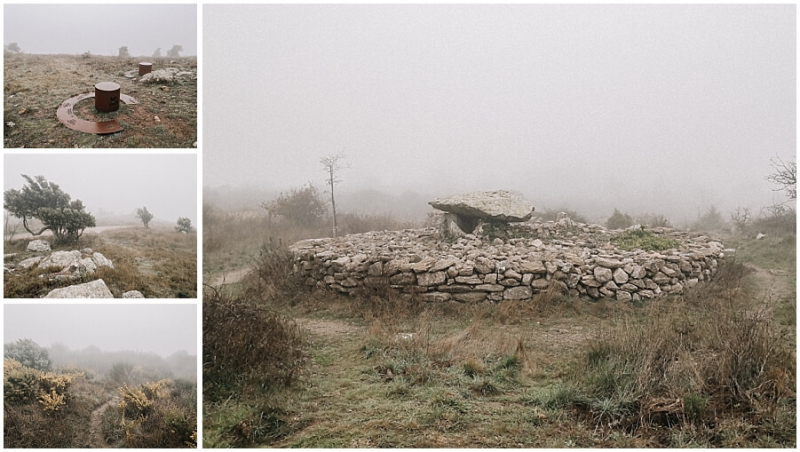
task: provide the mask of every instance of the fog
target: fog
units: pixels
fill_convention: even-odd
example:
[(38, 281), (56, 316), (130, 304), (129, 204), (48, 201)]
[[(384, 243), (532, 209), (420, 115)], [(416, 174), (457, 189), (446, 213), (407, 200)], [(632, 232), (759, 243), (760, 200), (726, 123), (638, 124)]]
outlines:
[(520, 189), (537, 209), (573, 208), (591, 218), (609, 217), (615, 207), (630, 213), (662, 213), (675, 222), (692, 220), (713, 205), (726, 214), (738, 206), (754, 209), (787, 199), (764, 179), (771, 173), (770, 158), (796, 159), (796, 6), (788, 5), (204, 5), (204, 186), (219, 190), (276, 193), (312, 182), (322, 189), (325, 177), (319, 158), (344, 150), (350, 167), (339, 172), (343, 211), (349, 196), (367, 192), (387, 195), (389, 200), (423, 200), (475, 190)]
[(193, 304), (170, 305), (158, 304), (116, 305), (87, 305), (7, 304), (4, 309), (4, 344), (28, 337), (44, 348), (59, 344), (73, 350), (81, 350), (93, 346), (107, 352), (121, 351), (148, 352), (167, 357), (177, 352), (184, 351), (197, 356), (197, 307)]
[(175, 225), (179, 217), (187, 217), (197, 224), (197, 164), (195, 155), (146, 155), (99, 155), (95, 154), (61, 155), (39, 154), (32, 155), (8, 154), (4, 157), (4, 190), (21, 188), (27, 183), (20, 175), (37, 176), (42, 174), (47, 180), (55, 183), (74, 200), (79, 199), (83, 201), (87, 211), (96, 216), (98, 226), (121, 224), (141, 224), (136, 217), (136, 209), (145, 206), (154, 216), (152, 225)]
[(151, 56), (157, 48), (161, 48), (161, 55), (166, 56), (166, 52), (175, 44), (183, 46), (182, 56), (197, 55), (197, 6), (192, 4), (175, 5), (140, 4), (132, 5), (109, 5), (95, 4), (81, 5), (27, 4), (6, 4), (4, 8), (4, 45), (16, 42), (23, 52), (37, 54), (81, 54), (87, 51), (97, 55), (117, 55), (120, 47), (127, 46), (131, 56)]

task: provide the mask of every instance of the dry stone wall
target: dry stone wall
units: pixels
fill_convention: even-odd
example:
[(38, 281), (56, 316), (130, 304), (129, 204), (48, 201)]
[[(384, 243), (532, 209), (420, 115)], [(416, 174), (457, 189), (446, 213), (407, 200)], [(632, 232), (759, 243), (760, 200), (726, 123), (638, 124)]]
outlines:
[(712, 277), (722, 257), (723, 244), (702, 235), (663, 228), (651, 229), (654, 234), (676, 240), (680, 245), (667, 251), (621, 250), (610, 243), (610, 239), (624, 231), (609, 231), (598, 225), (583, 225), (566, 218), (558, 222), (528, 223), (510, 226), (509, 233), (513, 238), (483, 238), (470, 234), (452, 241), (442, 241), (437, 228), (411, 229), (360, 234), (331, 239), (315, 239), (298, 242), (290, 248), (295, 258), (295, 271), (304, 275), (307, 285), (331, 289), (343, 293), (354, 294), (365, 288), (388, 285), (402, 293), (415, 294), (424, 301), (446, 301), (473, 302), (529, 299), (544, 290), (558, 290), (575, 296), (604, 297), (625, 301), (648, 299), (667, 293), (676, 294)]

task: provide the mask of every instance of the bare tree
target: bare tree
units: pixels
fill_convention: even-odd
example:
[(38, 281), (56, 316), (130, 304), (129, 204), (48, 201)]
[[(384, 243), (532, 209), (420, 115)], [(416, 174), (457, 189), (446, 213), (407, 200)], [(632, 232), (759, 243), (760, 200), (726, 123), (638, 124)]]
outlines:
[(737, 207), (735, 211), (730, 214), (732, 222), (734, 226), (737, 233), (744, 233), (751, 222), (752, 216), (749, 208)]
[(793, 200), (796, 199), (796, 162), (794, 161), (785, 162), (778, 157), (773, 158), (775, 159), (771, 159), (772, 166), (775, 170), (775, 172), (766, 177), (768, 181), (778, 186), (772, 190), (776, 191), (786, 191), (789, 198)]
[(333, 238), (337, 237), (337, 217), (335, 203), (334, 186), (341, 181), (336, 176), (338, 171), (346, 167), (339, 162), (346, 157), (343, 149), (338, 153), (329, 155), (320, 159), (320, 162), (328, 175), (326, 179), (326, 183), (329, 187), (331, 199), (333, 218)]
[(118, 56), (121, 58), (126, 58), (130, 57), (130, 54), (127, 46), (123, 46), (118, 49)]

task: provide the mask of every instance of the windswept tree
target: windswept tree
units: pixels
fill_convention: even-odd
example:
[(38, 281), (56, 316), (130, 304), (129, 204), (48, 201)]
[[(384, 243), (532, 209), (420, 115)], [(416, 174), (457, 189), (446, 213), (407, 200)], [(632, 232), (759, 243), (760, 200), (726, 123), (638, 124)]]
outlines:
[(127, 46), (123, 46), (118, 49), (118, 56), (121, 58), (126, 58), (130, 57), (130, 54)]
[(346, 157), (343, 150), (338, 153), (327, 156), (320, 159), (320, 162), (323, 166), (323, 168), (327, 174), (326, 183), (328, 185), (331, 198), (331, 202), (333, 219), (333, 238), (337, 237), (337, 218), (335, 202), (334, 188), (341, 180), (337, 179), (337, 173), (345, 167), (339, 162)]
[(177, 225), (174, 229), (178, 232), (187, 233), (193, 232), (193, 228), (190, 219), (186, 217), (179, 217), (177, 221)]
[(792, 200), (796, 199), (796, 189), (797, 185), (796, 178), (796, 161), (783, 162), (780, 158), (776, 157), (770, 161), (775, 172), (767, 176), (767, 180), (778, 187), (772, 190), (779, 191), (785, 191), (788, 197)]
[[(87, 212), (81, 200), (74, 200), (56, 184), (52, 182), (48, 182), (44, 176), (37, 176), (33, 178), (26, 175), (21, 176), (28, 182), (21, 190), (9, 189), (4, 192), (4, 208), (14, 217), (22, 219), (22, 225), (31, 235), (38, 236), (48, 230), (53, 233), (56, 243), (69, 243), (78, 241), (87, 227), (96, 227), (95, 217)], [(44, 225), (37, 231), (32, 230), (28, 220), (37, 219)]]
[(166, 56), (170, 58), (179, 58), (180, 56), (180, 52), (184, 50), (183, 49), (182, 45), (176, 45), (178, 44), (172, 46), (172, 48), (168, 50)]
[(142, 208), (137, 208), (136, 216), (142, 221), (145, 228), (149, 228), (149, 223), (155, 216), (147, 210), (146, 205)]
[(153, 58), (159, 58), (162, 56), (161, 53), (161, 48), (157, 48), (152, 55)]

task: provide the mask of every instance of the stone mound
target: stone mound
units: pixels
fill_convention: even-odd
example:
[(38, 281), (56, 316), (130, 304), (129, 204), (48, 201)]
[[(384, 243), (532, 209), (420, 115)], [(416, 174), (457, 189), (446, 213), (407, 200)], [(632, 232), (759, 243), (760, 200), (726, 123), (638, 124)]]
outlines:
[(598, 225), (586, 225), (563, 217), (557, 222), (510, 224), (506, 239), (468, 234), (452, 241), (441, 241), (438, 227), (350, 235), (337, 238), (304, 240), (291, 246), (295, 261), (295, 271), (303, 275), (308, 285), (354, 295), (365, 288), (387, 286), (406, 294), (414, 294), (424, 301), (449, 301), (472, 302), (531, 299), (538, 292), (555, 290), (577, 296), (616, 298), (621, 301), (635, 301), (652, 298), (665, 293), (678, 293), (711, 277), (723, 255), (722, 244), (700, 234), (657, 228), (650, 230), (654, 235), (675, 240), (679, 245), (667, 251), (622, 250), (612, 244), (611, 239), (624, 231), (609, 231)]

